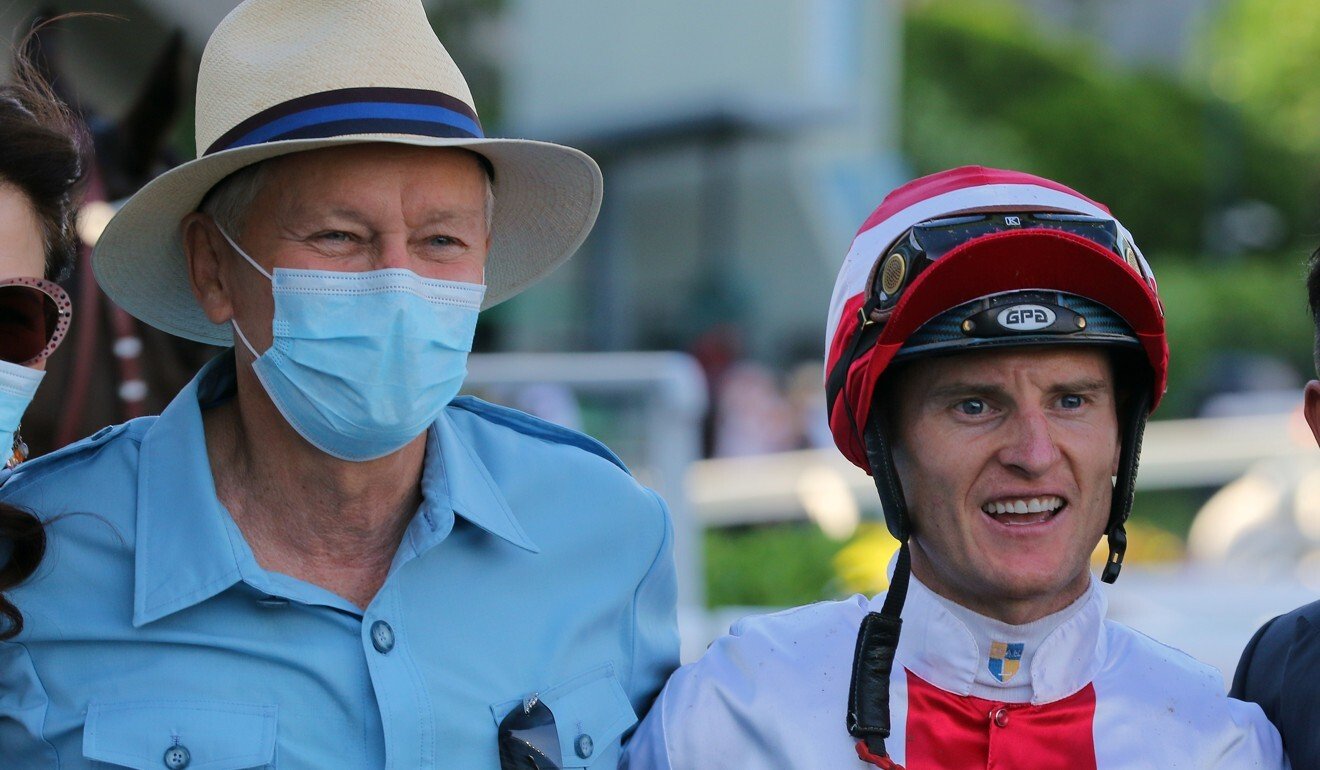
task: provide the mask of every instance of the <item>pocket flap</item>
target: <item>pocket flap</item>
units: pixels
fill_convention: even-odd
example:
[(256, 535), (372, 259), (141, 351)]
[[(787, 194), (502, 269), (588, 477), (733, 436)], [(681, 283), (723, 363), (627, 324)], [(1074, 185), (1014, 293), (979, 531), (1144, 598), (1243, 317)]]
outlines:
[(88, 708), (84, 732), (83, 751), (85, 758), (141, 770), (158, 770), (163, 767), (185, 767), (189, 770), (245, 770), (264, 767), (274, 762), (277, 706), (214, 701), (178, 700), (92, 702)]
[(562, 754), (562, 766), (566, 768), (588, 768), (598, 756), (611, 753), (608, 749), (617, 742), (622, 733), (638, 720), (624, 691), (617, 679), (612, 665), (607, 664), (539, 694), (541, 698), (554, 716)]

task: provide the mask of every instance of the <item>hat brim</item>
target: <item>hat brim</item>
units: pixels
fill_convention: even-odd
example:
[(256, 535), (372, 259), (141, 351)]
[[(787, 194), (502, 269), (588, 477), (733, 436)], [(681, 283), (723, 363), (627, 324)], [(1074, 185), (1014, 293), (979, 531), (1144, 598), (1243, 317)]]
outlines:
[(446, 138), (393, 134), (358, 134), (327, 138), (287, 140), (237, 148), (205, 156), (172, 169), (143, 187), (115, 214), (96, 244), (92, 265), (99, 285), (114, 302), (138, 319), (174, 335), (213, 345), (233, 345), (232, 332), (227, 325), (214, 324), (205, 316), (193, 293), (181, 240), (180, 219), (196, 210), (205, 194), (222, 179), (248, 165), (287, 154), (340, 145), (381, 142), (427, 147), (467, 148), (488, 158), (495, 172), (495, 204), (486, 269), (487, 290), (483, 310), (512, 297), (566, 261), (584, 241), (599, 212), (604, 187), (599, 167), (588, 155), (572, 148), (534, 140)]

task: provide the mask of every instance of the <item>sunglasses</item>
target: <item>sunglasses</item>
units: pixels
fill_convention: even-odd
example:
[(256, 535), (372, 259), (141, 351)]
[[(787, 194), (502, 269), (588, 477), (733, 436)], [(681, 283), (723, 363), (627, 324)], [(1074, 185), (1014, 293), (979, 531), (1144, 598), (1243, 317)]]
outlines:
[(0, 280), (0, 359), (10, 363), (30, 366), (41, 362), (55, 350), (68, 332), (71, 318), (71, 303), (67, 294), (58, 284), (45, 279), (21, 277)]
[(502, 720), (498, 732), (498, 744), (501, 770), (562, 770), (559, 763), (560, 747), (554, 716), (545, 704), (532, 696), (516, 707)]

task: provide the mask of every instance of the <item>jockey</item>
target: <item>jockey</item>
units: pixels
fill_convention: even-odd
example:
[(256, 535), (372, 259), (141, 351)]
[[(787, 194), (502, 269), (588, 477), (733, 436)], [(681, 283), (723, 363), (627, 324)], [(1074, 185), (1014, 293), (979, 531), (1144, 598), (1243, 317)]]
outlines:
[[(1257, 706), (1228, 699), (1219, 672), (1107, 618), (1102, 582), (1114, 582), (1122, 564), (1141, 439), (1147, 417), (1165, 390), (1168, 355), (1163, 316), (1152, 270), (1127, 231), (1105, 207), (1056, 182), (1017, 172), (967, 166), (916, 180), (891, 192), (858, 231), (836, 282), (827, 325), (826, 384), (830, 425), (839, 450), (874, 477), (889, 531), (901, 544), (887, 594), (822, 603), (740, 621), (698, 661), (676, 672), (631, 743), (625, 764), (632, 768), (1029, 768), (1036, 770), (1127, 767), (1286, 768), (1278, 735)], [(1089, 571), (1089, 556), (1103, 535), (1109, 554), (1099, 581)]]

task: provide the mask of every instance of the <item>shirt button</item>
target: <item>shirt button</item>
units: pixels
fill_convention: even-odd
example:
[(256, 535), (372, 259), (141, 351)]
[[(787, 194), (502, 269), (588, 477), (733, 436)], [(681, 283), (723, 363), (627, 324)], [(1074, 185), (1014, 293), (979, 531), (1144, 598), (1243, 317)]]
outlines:
[(189, 750), (183, 745), (174, 745), (167, 749), (163, 757), (163, 762), (166, 767), (172, 770), (182, 770), (187, 767), (190, 763), (191, 758)]
[(1002, 728), (1007, 726), (1009, 719), (1009, 714), (1008, 709), (1003, 706), (992, 711), (990, 715), (991, 719), (996, 726)]
[(586, 734), (579, 734), (575, 740), (575, 753), (582, 759), (586, 759), (590, 757), (594, 748), (594, 744), (592, 738)]
[(289, 604), (289, 600), (282, 597), (271, 595), (267, 595), (257, 600), (258, 605), (264, 608), (280, 608), (285, 607)]
[(373, 645), (377, 651), (383, 654), (390, 652), (394, 646), (395, 642), (394, 632), (389, 624), (381, 620), (377, 620), (372, 624), (370, 633)]

